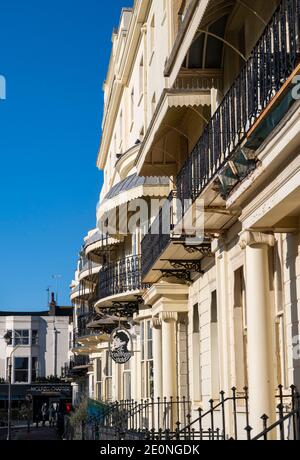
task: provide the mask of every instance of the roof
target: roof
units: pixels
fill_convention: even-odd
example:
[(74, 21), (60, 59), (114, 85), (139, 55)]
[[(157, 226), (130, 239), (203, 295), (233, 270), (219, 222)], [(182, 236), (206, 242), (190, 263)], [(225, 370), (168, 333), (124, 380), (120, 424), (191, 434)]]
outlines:
[[(32, 312), (28, 311), (0, 311), (0, 317), (4, 317), (6, 316), (10, 317), (17, 316), (17, 317), (28, 316), (38, 317), (45, 316), (53, 316), (55, 315), (51, 315), (49, 310), (45, 310), (47, 311), (36, 311)], [(55, 316), (69, 316), (72, 314), (73, 308), (74, 307), (56, 307), (56, 312)]]

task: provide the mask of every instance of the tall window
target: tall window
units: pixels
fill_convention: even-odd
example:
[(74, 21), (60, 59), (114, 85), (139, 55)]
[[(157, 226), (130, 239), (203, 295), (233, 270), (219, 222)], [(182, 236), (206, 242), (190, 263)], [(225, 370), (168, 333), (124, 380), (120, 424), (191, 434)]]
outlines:
[(105, 397), (107, 401), (111, 401), (112, 399), (112, 360), (110, 356), (108, 351), (106, 351), (106, 356), (105, 375)]
[(37, 357), (32, 357), (32, 364), (31, 377), (31, 381), (34, 382), (36, 381), (39, 376), (39, 362)]
[[(32, 330), (32, 345), (35, 346), (39, 344), (39, 341), (38, 330)], [(70, 340), (69, 344), (69, 346), (71, 342)], [(71, 336), (71, 333), (70, 334)], [(71, 346), (70, 347), (71, 349)]]
[(217, 291), (213, 291), (211, 294), (211, 376), (212, 398), (216, 400), (219, 396), (220, 388), (219, 363), (219, 346), (218, 323), (218, 319), (217, 296)]
[(282, 238), (279, 238), (274, 247), (269, 251), (273, 251), (274, 257), (274, 266), (271, 271), (274, 275), (273, 279), (275, 299), (275, 329), (276, 349), (277, 371), (277, 380), (278, 384), (282, 385), (286, 388), (288, 388), (288, 363), (287, 350), (286, 325), (286, 321), (284, 305), (284, 297), (283, 293), (284, 289), (282, 272), (283, 270), (283, 243)]
[(103, 384), (102, 365), (102, 360), (101, 358), (97, 358), (96, 365), (96, 378), (97, 394), (97, 398), (98, 400), (102, 400), (103, 398)]
[(244, 387), (249, 385), (248, 384), (247, 355), (247, 325), (246, 302), (246, 296), (243, 266), (234, 273), (234, 327), (235, 349), (235, 359), (236, 381), (236, 387), (239, 392), (243, 392)]
[(14, 341), (15, 345), (29, 345), (29, 330), (16, 330), (14, 336)]
[(17, 383), (28, 383), (29, 371), (28, 364), (29, 366), (29, 359), (27, 358), (18, 357), (14, 358), (14, 382)]
[(130, 361), (125, 364), (124, 363), (123, 378), (123, 399), (126, 400), (131, 400), (131, 376)]
[(152, 332), (151, 321), (149, 320), (141, 323), (141, 370), (142, 374), (141, 378), (142, 388), (142, 398), (149, 398), (153, 397), (154, 386), (153, 383), (153, 336)]
[(193, 341), (192, 345), (193, 361), (193, 396), (195, 401), (201, 401), (202, 396), (201, 385), (202, 384), (201, 377), (201, 361), (200, 338), (200, 324), (199, 307), (198, 303), (193, 306), (193, 321), (192, 325), (193, 329), (192, 341)]

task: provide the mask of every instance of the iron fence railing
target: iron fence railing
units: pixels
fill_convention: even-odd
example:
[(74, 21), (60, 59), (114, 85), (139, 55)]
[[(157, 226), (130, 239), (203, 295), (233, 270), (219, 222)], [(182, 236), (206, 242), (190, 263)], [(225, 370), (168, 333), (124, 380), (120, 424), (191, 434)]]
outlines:
[[(183, 166), (176, 179), (176, 191), (178, 202), (182, 203), (183, 214), (186, 209), (186, 205), (195, 201), (209, 183), (213, 181), (221, 171), (244, 140), (247, 134), (263, 111), (282, 87), (295, 68), (300, 56), (300, 0), (282, 0), (237, 78), (226, 94)], [(169, 243), (169, 236), (162, 232), (154, 233), (152, 227), (142, 241), (143, 273), (143, 279)], [(160, 229), (162, 212), (153, 224)]]
[(141, 270), (141, 257), (137, 255), (135, 256), (129, 256), (107, 265), (102, 268), (99, 273), (99, 282), (98, 286), (99, 299), (101, 299), (126, 292), (133, 291), (142, 290), (144, 287), (142, 283)]
[[(103, 414), (99, 418), (93, 417), (85, 421), (83, 439), (120, 440), (186, 441), (211, 440), (247, 440), (270, 439), (272, 433), (276, 435), (276, 439), (287, 440), (300, 440), (300, 396), (295, 386), (291, 386), (288, 394), (284, 394), (283, 387), (279, 386), (276, 398), (278, 402), (277, 409), (277, 419), (275, 423), (268, 425), (268, 415), (262, 415), (261, 419), (262, 433), (254, 434), (250, 424), (249, 402), (248, 389), (244, 388), (243, 393), (239, 393), (236, 388), (232, 388), (231, 394), (227, 396), (221, 391), (219, 401), (211, 400), (207, 411), (201, 408), (193, 412), (191, 402), (184, 398), (168, 399), (150, 399), (139, 402), (131, 401), (122, 401), (109, 404)], [(227, 422), (229, 412), (231, 422)], [(193, 416), (196, 411), (198, 415)]]

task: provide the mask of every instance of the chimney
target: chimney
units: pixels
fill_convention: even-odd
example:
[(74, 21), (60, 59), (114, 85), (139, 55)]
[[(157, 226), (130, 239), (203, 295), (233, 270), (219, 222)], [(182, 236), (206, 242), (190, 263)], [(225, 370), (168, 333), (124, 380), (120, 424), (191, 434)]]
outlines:
[(52, 291), (51, 296), (51, 300), (49, 304), (49, 314), (53, 316), (57, 315), (56, 314), (56, 309), (57, 305), (55, 299), (55, 295)]

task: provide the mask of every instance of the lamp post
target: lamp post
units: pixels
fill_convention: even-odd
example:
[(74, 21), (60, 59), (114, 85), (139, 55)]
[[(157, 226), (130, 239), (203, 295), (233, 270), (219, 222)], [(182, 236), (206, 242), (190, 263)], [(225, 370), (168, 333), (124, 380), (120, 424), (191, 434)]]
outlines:
[[(8, 422), (7, 441), (11, 440), (11, 411), (12, 399), (11, 391), (12, 369), (12, 357), (14, 352), (18, 349), (20, 345), (16, 345), (12, 350), (8, 358)], [(4, 339), (7, 345), (7, 346), (12, 344), (13, 337), (11, 332), (9, 331), (8, 330), (4, 336)], [(19, 334), (15, 331), (14, 330), (15, 336), (18, 335), (20, 339), (21, 338), (20, 334)]]

